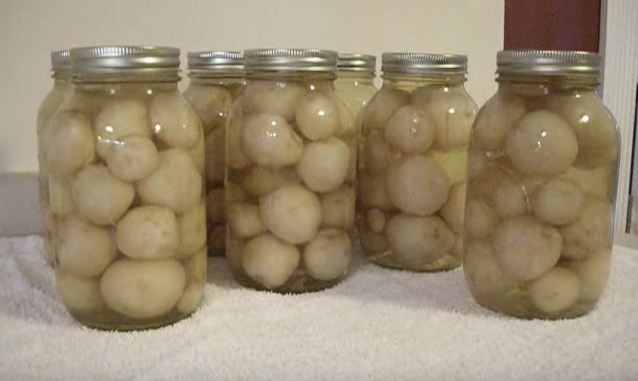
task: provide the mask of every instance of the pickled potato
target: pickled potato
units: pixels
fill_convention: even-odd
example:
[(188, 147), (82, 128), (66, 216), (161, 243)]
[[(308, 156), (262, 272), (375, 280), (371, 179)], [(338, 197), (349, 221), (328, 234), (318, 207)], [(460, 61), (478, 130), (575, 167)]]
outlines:
[(353, 188), (348, 186), (344, 186), (334, 191), (321, 195), (322, 217), (322, 226), (340, 228), (345, 230), (349, 230), (354, 226), (355, 216), (355, 192)]
[(116, 228), (115, 239), (119, 250), (130, 258), (139, 259), (159, 259), (175, 257), (180, 241), (179, 229), (177, 219), (172, 210), (165, 207), (149, 205), (132, 208), (118, 223)]
[(96, 139), (96, 151), (99, 157), (104, 160), (106, 159), (112, 144), (118, 142), (121, 137), (132, 135), (149, 137), (152, 132), (145, 105), (142, 101), (133, 99), (127, 99), (125, 100), (114, 100), (105, 104), (95, 119), (94, 128)]
[(176, 306), (177, 311), (187, 314), (194, 312), (200, 304), (203, 297), (204, 292), (203, 285), (199, 284), (189, 284), (186, 288), (182, 296), (179, 300)]
[(464, 229), (465, 233), (474, 238), (483, 238), (492, 234), (498, 223), (498, 217), (492, 209), (484, 200), (476, 199), (469, 199), (466, 206)]
[(168, 93), (161, 93), (151, 99), (149, 107), (149, 116), (153, 131), (161, 142), (170, 147), (181, 148), (187, 150), (193, 148), (201, 137), (202, 131), (200, 120), (197, 116), (178, 94)]
[(302, 181), (312, 190), (316, 192), (327, 192), (335, 190), (345, 181), (348, 174), (351, 153), (348, 145), (338, 138), (330, 138), (326, 140), (307, 144), (304, 150), (301, 159), (297, 165), (297, 172)]
[(393, 155), (389, 145), (384, 139), (378, 131), (373, 131), (364, 139), (366, 139), (363, 146), (362, 158), (364, 167), (366, 171), (374, 175), (382, 174), (389, 166), (393, 159)]
[(231, 107), (237, 110), (233, 114), (234, 117), (229, 119), (226, 130), (227, 130), (226, 142), (227, 156), (227, 162), (229, 167), (236, 170), (247, 168), (251, 164), (251, 160), (244, 152), (242, 145), (242, 126), (245, 116), (241, 115), (239, 108), (243, 103), (239, 99), (236, 103), (237, 107)]
[(78, 276), (64, 271), (58, 271), (56, 274), (57, 290), (64, 304), (72, 311), (90, 311), (103, 308), (104, 304), (100, 292), (100, 282), (98, 278), (90, 278)]
[(448, 225), (455, 233), (460, 234), (463, 232), (463, 224), (465, 208), (465, 199), (466, 187), (465, 183), (458, 183), (450, 189), (449, 195), (445, 204), (440, 208), (439, 214)]
[(388, 196), (386, 189), (386, 181), (385, 176), (381, 175), (374, 176), (363, 172), (359, 174), (358, 187), (359, 185), (359, 200), (363, 206), (367, 208), (372, 207), (376, 207), (387, 212), (395, 208)]
[(606, 285), (610, 270), (611, 260), (611, 250), (606, 249), (592, 255), (582, 260), (570, 261), (564, 266), (577, 276), (580, 281), (580, 291), (578, 300), (588, 303), (594, 303), (599, 299)]
[(382, 234), (385, 228), (386, 224), (386, 217), (384, 212), (379, 209), (373, 208), (368, 210), (365, 216), (366, 223), (372, 232), (379, 234)]
[(517, 280), (502, 270), (501, 266), (497, 261), (492, 247), (488, 243), (480, 241), (473, 241), (467, 246), (466, 253), (463, 258), (463, 265), (466, 278), (471, 287), (472, 292), (478, 294), (479, 297), (493, 297), (504, 294), (517, 287)]
[(384, 136), (386, 141), (396, 148), (407, 154), (414, 154), (421, 153), (427, 150), (432, 144), (436, 135), (436, 127), (433, 119), (428, 112), (421, 108), (411, 105), (407, 105), (398, 109), (390, 118), (385, 125), (384, 132)]
[(177, 253), (177, 258), (182, 258), (187, 257), (193, 254), (198, 250), (205, 246), (207, 229), (206, 222), (206, 208), (204, 202), (201, 202), (189, 210), (177, 216), (177, 221), (180, 238), (180, 244)]
[(205, 139), (206, 176), (207, 181), (212, 184), (221, 184), (224, 182), (225, 146), (225, 140), (226, 136), (224, 128), (218, 128), (208, 133)]
[(360, 243), (365, 252), (369, 256), (374, 255), (385, 251), (389, 247), (386, 239), (384, 235), (376, 233), (366, 226), (361, 226), (358, 230)]
[(66, 272), (83, 277), (94, 277), (100, 275), (115, 258), (116, 256), (115, 244), (112, 240), (111, 233), (109, 229), (97, 226), (77, 216), (73, 215), (63, 221), (58, 227), (55, 241), (58, 266), (60, 270)]
[(241, 128), (241, 146), (244, 152), (251, 160), (259, 165), (274, 168), (279, 168), (296, 163), (302, 156), (304, 149), (302, 140), (283, 117), (273, 114), (258, 114), (247, 117)]
[(250, 238), (264, 231), (265, 228), (260, 216), (259, 206), (248, 203), (237, 203), (228, 206), (228, 223), (234, 234), (241, 238)]
[(53, 119), (49, 128), (48, 127), (50, 137), (44, 148), (47, 166), (52, 173), (61, 176), (67, 176), (76, 172), (86, 165), (95, 161), (95, 138), (89, 121), (85, 115), (77, 111), (71, 110), (58, 112)]
[(476, 120), (473, 131), (473, 141), (477, 148), (494, 151), (503, 150), (509, 131), (515, 126), (526, 111), (526, 107), (524, 98), (515, 95), (507, 94), (500, 94), (491, 98), (483, 107)]
[(300, 99), (306, 94), (307, 90), (302, 86), (296, 83), (288, 82), (258, 81), (251, 81), (246, 88), (243, 94), (244, 102), (244, 108), (247, 113), (254, 114), (264, 113), (277, 115), (289, 121), (293, 121), (295, 114), (295, 108)]
[(577, 276), (567, 269), (560, 267), (556, 267), (543, 275), (539, 278), (534, 280), (527, 285), (528, 292), (531, 300), (536, 307), (542, 311), (548, 313), (555, 313), (570, 307), (577, 301), (579, 294), (580, 283)]
[(50, 211), (57, 216), (67, 216), (75, 210), (71, 193), (70, 183), (67, 179), (52, 175), (48, 175), (48, 191)]
[(266, 194), (284, 185), (290, 185), (299, 182), (295, 168), (289, 167), (277, 169), (272, 169), (260, 166), (252, 166), (242, 178), (241, 184), (244, 189), (251, 194), (258, 197)]
[(146, 177), (155, 170), (159, 161), (159, 156), (156, 148), (152, 141), (147, 137), (131, 135), (119, 138), (117, 142), (112, 144), (110, 149), (106, 157), (106, 162), (109, 169), (113, 174), (122, 180), (131, 182), (140, 180)]
[(338, 111), (330, 98), (323, 94), (316, 92), (309, 92), (300, 100), (295, 110), (295, 119), (297, 126), (303, 135), (312, 141), (324, 139), (334, 135), (340, 126), (340, 117)]
[(233, 101), (232, 93), (227, 89), (220, 86), (191, 86), (184, 92), (184, 96), (190, 105), (201, 120), (205, 132), (207, 133), (216, 128), (223, 129), (227, 113)]
[(398, 89), (383, 87), (372, 99), (363, 111), (362, 121), (362, 125), (364, 133), (368, 133), (369, 131), (382, 128), (388, 120), (400, 107), (408, 102), (410, 97), (408, 93)]
[(395, 253), (398, 259), (409, 264), (417, 264), (426, 263), (440, 258), (450, 253), (454, 243), (454, 235), (442, 219), (436, 216), (430, 217), (421, 217), (398, 214), (389, 219), (386, 226), (385, 233), (388, 243)]
[(336, 136), (351, 135), (355, 133), (355, 119), (350, 110), (344, 101), (337, 96), (331, 96), (330, 98), (334, 105), (336, 109), (339, 120), (339, 126), (336, 132)]
[(571, 223), (578, 219), (584, 205), (585, 197), (581, 187), (574, 181), (564, 178), (555, 178), (542, 185), (534, 195), (533, 203), (535, 216), (542, 221), (554, 225), (563, 225)]
[(328, 281), (336, 279), (345, 274), (351, 259), (351, 244), (350, 239), (345, 232), (337, 229), (330, 228), (321, 230), (317, 234), (305, 247), (303, 253), (303, 263), (305, 268), (312, 277), (318, 279)]
[(583, 208), (579, 218), (574, 222), (561, 228), (561, 233), (563, 240), (563, 246), (562, 255), (571, 259), (583, 259), (593, 254), (610, 248), (611, 244), (611, 227), (612, 211), (608, 201), (602, 199), (591, 197), (587, 197)]
[(294, 246), (284, 242), (269, 234), (262, 234), (252, 239), (245, 244), (241, 261), (242, 266), (248, 276), (256, 282), (268, 289), (273, 289), (282, 286), (290, 277), (297, 267), (300, 261), (300, 254), (298, 249)]

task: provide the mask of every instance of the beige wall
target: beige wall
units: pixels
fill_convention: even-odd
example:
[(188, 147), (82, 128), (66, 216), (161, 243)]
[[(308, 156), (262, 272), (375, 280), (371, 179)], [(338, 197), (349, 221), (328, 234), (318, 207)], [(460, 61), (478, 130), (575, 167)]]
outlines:
[(503, 0), (377, 0), (357, 1), (335, 0), (224, 0), (143, 1), (129, 0), (94, 1), (82, 0), (0, 0), (0, 61), (3, 84), (0, 88), (0, 171), (32, 171), (37, 169), (35, 126), (35, 115), (39, 103), (50, 87), (48, 51), (71, 46), (116, 43), (175, 45), (184, 51), (199, 49), (236, 49), (269, 46), (318, 47), (378, 54), (385, 50), (406, 51), (456, 52), (469, 54), (470, 72), (468, 88), (479, 104), (485, 101), (495, 89), (493, 78), (496, 51), (502, 48), (503, 34)]

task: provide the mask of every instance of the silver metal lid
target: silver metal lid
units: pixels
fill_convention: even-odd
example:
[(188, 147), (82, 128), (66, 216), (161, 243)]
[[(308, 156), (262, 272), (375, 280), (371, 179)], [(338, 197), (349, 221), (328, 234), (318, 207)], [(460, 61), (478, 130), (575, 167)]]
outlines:
[(189, 52), (187, 55), (187, 67), (189, 71), (189, 75), (204, 75), (208, 73), (214, 74), (219, 73), (232, 73), (241, 75), (244, 71), (244, 64), (243, 53), (238, 51), (201, 51), (197, 52)]
[(336, 72), (337, 52), (329, 50), (313, 49), (279, 48), (268, 48), (266, 49), (249, 49), (244, 52), (245, 67), (247, 72), (264, 71), (294, 71), (317, 72)]
[(505, 50), (497, 53), (497, 74), (504, 74), (547, 75), (582, 75), (596, 77), (600, 77), (602, 69), (602, 57), (594, 53), (579, 51), (526, 50)]
[(454, 54), (415, 53), (403, 52), (390, 52), (382, 54), (382, 73), (389, 73), (424, 74), (432, 74), (436, 75), (443, 74), (461, 75), (467, 73), (467, 56)]
[(55, 72), (68, 72), (70, 69), (70, 50), (66, 49), (64, 50), (60, 50), (51, 52), (51, 70)]
[(338, 71), (359, 72), (369, 72), (374, 73), (376, 65), (376, 57), (372, 55), (349, 53), (338, 53), (337, 65)]
[(79, 74), (105, 74), (123, 72), (139, 72), (176, 74), (179, 69), (180, 62), (179, 57), (179, 49), (170, 47), (140, 46), (110, 45), (112, 46), (102, 46), (84, 47), (72, 49), (70, 53), (71, 59), (71, 66), (74, 73)]

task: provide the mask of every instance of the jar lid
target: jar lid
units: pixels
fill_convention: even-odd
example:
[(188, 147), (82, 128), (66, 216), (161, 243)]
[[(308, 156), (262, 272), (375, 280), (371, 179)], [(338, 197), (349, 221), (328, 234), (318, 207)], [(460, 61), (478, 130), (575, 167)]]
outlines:
[(573, 75), (571, 74), (599, 77), (602, 70), (602, 58), (599, 54), (581, 51), (528, 50), (505, 50), (497, 53), (497, 74), (504, 74), (547, 75)]
[(329, 50), (315, 49), (279, 48), (268, 48), (266, 49), (249, 49), (244, 52), (245, 67), (247, 72), (264, 71), (293, 71), (316, 72), (336, 72), (337, 52)]
[(243, 74), (244, 70), (244, 64), (243, 53), (238, 51), (200, 51), (196, 52), (189, 52), (187, 55), (187, 67), (189, 71), (189, 75), (195, 75), (218, 74), (226, 73)]
[(51, 70), (55, 72), (66, 72), (70, 70), (70, 50), (66, 49), (64, 50), (52, 51), (50, 55), (51, 55)]
[(369, 72), (374, 73), (376, 65), (376, 57), (372, 55), (349, 53), (338, 53), (337, 65), (338, 71), (359, 72)]
[(179, 57), (179, 49), (170, 47), (144, 46), (108, 45), (110, 46), (102, 46), (84, 47), (72, 49), (70, 53), (72, 70), (76, 74), (106, 74), (124, 72), (129, 72), (134, 73), (138, 72), (158, 74), (176, 74), (179, 69), (180, 62)]
[(461, 75), (467, 73), (467, 62), (468, 60), (466, 55), (450, 54), (420, 53), (398, 52), (382, 53), (382, 73), (389, 73), (424, 74), (432, 74), (436, 75), (445, 74)]

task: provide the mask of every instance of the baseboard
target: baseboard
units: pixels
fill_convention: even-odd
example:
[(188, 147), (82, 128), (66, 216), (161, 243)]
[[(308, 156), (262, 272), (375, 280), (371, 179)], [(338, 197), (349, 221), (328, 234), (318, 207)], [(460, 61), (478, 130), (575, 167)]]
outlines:
[(0, 174), (0, 237), (11, 236), (18, 236), (36, 234), (41, 233), (41, 222), (39, 205), (38, 186), (38, 180), (37, 173), (18, 173), (6, 172)]

